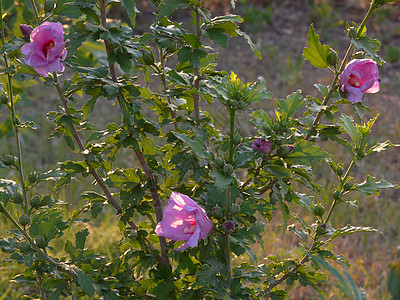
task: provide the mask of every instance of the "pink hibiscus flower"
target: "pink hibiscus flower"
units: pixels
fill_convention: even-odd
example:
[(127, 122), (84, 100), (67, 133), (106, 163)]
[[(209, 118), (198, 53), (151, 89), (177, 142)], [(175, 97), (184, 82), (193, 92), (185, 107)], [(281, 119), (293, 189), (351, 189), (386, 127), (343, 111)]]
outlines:
[(342, 74), (339, 75), (339, 78), (342, 91), (348, 91), (348, 100), (352, 103), (357, 103), (362, 101), (362, 97), (363, 93), (375, 93), (379, 91), (379, 76), (378, 69), (376, 64), (373, 60), (369, 59), (353, 59), (346, 67)]
[(64, 72), (64, 65), (60, 62), (65, 59), (67, 52), (65, 48), (65, 44), (68, 40), (64, 42), (63, 35), (63, 28), (61, 23), (45, 22), (43, 24), (35, 28), (30, 34), (30, 43), (24, 45), (21, 49), (22, 53), (28, 57), (24, 58), (26, 64), (31, 65), (40, 76), (47, 76), (49, 72)]
[(197, 246), (199, 239), (205, 239), (208, 235), (212, 228), (212, 223), (209, 219), (204, 209), (201, 207), (189, 197), (183, 194), (173, 192), (168, 203), (165, 208), (162, 221), (157, 224), (155, 231), (157, 235), (177, 241), (188, 241), (175, 250), (181, 251), (189, 247), (193, 247)]

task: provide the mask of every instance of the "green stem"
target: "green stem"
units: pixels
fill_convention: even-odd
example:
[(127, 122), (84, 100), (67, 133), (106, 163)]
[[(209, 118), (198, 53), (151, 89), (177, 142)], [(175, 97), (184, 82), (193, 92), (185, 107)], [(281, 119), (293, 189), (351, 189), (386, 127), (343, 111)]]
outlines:
[(233, 162), (233, 155), (234, 145), (233, 141), (234, 135), (235, 115), (235, 110), (231, 109), (229, 110), (230, 118), (230, 134), (229, 147), (229, 151), (228, 162), (232, 164)]
[(32, 0), (30, 1), (34, 12), (37, 24), (38, 25), (40, 25), (39, 16), (38, 10), (36, 4), (35, 0)]
[[(17, 148), (18, 166), (18, 171), (20, 179), (20, 184), (22, 189), (25, 207), (25, 208), (29, 208), (29, 200), (27, 194), (24, 177), (24, 172), (21, 146), (19, 130), (15, 110), (15, 106), (13, 97), (12, 80), (12, 76), (9, 72), (7, 75), (8, 79), (8, 85), (9, 91), (8, 96), (9, 96), (11, 116), (11, 120), (15, 133), (16, 144)], [(3, 19), (2, 0), (0, 0), (0, 15), (1, 37), (2, 45), (5, 45), (5, 35)], [(3, 56), (6, 68), (9, 68), (9, 65), (7, 56), (4, 52)]]
[[(196, 91), (193, 95), (194, 103), (194, 109), (196, 123), (199, 120), (200, 116), (200, 109), (199, 105), (200, 101), (200, 97), (199, 90), (200, 86), (199, 67), (195, 67), (194, 69), (195, 81), (195, 87)], [(201, 37), (201, 24), (200, 15), (198, 11), (198, 6), (195, 11), (196, 34), (200, 40)]]
[[(225, 247), (225, 254), (226, 262), (228, 270), (228, 280), (229, 286), (232, 276), (231, 257), (231, 253), (229, 236), (227, 232), (224, 237)], [(227, 222), (230, 218), (231, 197), (231, 186), (228, 186), (227, 190), (226, 191), (226, 212), (225, 219)]]

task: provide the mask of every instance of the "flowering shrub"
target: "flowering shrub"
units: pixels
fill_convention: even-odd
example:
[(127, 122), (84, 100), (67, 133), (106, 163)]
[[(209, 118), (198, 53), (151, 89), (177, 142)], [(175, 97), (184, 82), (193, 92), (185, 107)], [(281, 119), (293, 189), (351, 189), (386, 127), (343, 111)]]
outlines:
[[(377, 116), (365, 121), (369, 109), (362, 100), (362, 94), (379, 91), (377, 64), (384, 64), (378, 53), (380, 43), (367, 36), (366, 24), (373, 12), (388, 1), (373, 1), (361, 25), (348, 24), (346, 32), (351, 42), (341, 62), (337, 51), (322, 43), (311, 24), (303, 57), (315, 67), (328, 70), (334, 75), (331, 86), (317, 85), (320, 97), (305, 96), (299, 90), (278, 101), (278, 108), (271, 114), (261, 109), (252, 112), (249, 118), (254, 127), (254, 135), (245, 136), (235, 125), (236, 112), (272, 98), (263, 79), (248, 83), (242, 82), (235, 74), (217, 70), (215, 44), (227, 49), (230, 36), (243, 37), (260, 60), (262, 56), (248, 35), (239, 28), (242, 18), (236, 15), (213, 16), (198, 0), (153, 0), (157, 13), (149, 31), (139, 35), (134, 31), (137, 9), (134, 0), (30, 1), (32, 9), (9, 2), (7, 7), (0, 1), (0, 15), (6, 16), (5, 12), (29, 25), (19, 24), (23, 38), (13, 37), (12, 28), (1, 20), (2, 52), (5, 66), (2, 70), (1, 107), (9, 112), (9, 124), (15, 135), (15, 149), (1, 157), (1, 167), (9, 169), (9, 176), (0, 180), (0, 212), (9, 222), (11, 231), (0, 239), (0, 249), (9, 255), (8, 260), (25, 266), (12, 282), (29, 286), (26, 298), (59, 299), (73, 298), (108, 299), (284, 299), (289, 297), (284, 284), (309, 286), (323, 298), (323, 285), (331, 281), (320, 269), (327, 269), (338, 279), (341, 292), (350, 299), (366, 299), (364, 294), (345, 271), (338, 271), (330, 265), (350, 266), (344, 256), (331, 250), (330, 243), (337, 237), (360, 232), (377, 232), (375, 228), (331, 223), (338, 205), (358, 205), (349, 199), (349, 193), (379, 194), (380, 190), (397, 186), (367, 174), (364, 181), (358, 183), (351, 175), (352, 168), (367, 156), (397, 146), (389, 141), (374, 143), (368, 139)], [(77, 157), (73, 160), (60, 161), (56, 170), (25, 169), (20, 136), (22, 131), (35, 131), (33, 122), (24, 120), (14, 106), (22, 91), (14, 86), (27, 82), (34, 84), (43, 81), (45, 91), (57, 93), (61, 110), (48, 112), (48, 118), (55, 123), (53, 137), (63, 139), (62, 147), (68, 147)], [(267, 237), (264, 220), (270, 221), (278, 210), (282, 216), (281, 229), (298, 238), (302, 256), (282, 260), (279, 256), (260, 257), (254, 251), (256, 243), (262, 246)], [(89, 234), (96, 239), (96, 231), (88, 231), (93, 221), (101, 222), (108, 206), (114, 209), (117, 221), (110, 224), (120, 229), (120, 240), (111, 253), (97, 253), (85, 243)], [(86, 187), (81, 196), (84, 203), (69, 216), (57, 192), (68, 189), (71, 181), (81, 176), (93, 178), (96, 188)], [(96, 102), (113, 101), (121, 121), (96, 126), (91, 123)], [(211, 113), (202, 110), (202, 101), (220, 101), (226, 108), (229, 125), (227, 130), (216, 128)], [(314, 177), (316, 165), (332, 170), (337, 181), (330, 183), (332, 189), (321, 186)], [(127, 11), (130, 24), (107, 18), (107, 10), (115, 5)], [(348, 153), (346, 164), (323, 147), (329, 139)], [(358, 123), (350, 116), (337, 113), (343, 105), (352, 105), (362, 122)], [(194, 20), (173, 21), (172, 14), (184, 10), (190, 11)], [(118, 158), (123, 154), (136, 159), (133, 165), (124, 168)], [(62, 254), (53, 251), (56, 244), (64, 244)], [(74, 237), (65, 232), (75, 231)]]

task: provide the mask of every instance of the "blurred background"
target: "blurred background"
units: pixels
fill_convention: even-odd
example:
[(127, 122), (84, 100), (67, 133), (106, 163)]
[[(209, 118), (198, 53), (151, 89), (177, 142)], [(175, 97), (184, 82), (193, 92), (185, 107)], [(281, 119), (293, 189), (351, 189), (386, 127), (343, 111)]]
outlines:
[[(255, 56), (246, 42), (240, 38), (231, 38), (227, 50), (215, 45), (210, 45), (220, 53), (217, 69), (235, 72), (244, 81), (255, 81), (260, 75), (266, 79), (268, 89), (273, 93), (273, 100), (258, 104), (239, 114), (238, 125), (244, 135), (254, 133), (248, 116), (254, 110), (261, 108), (272, 113), (276, 107), (277, 100), (298, 89), (302, 89), (304, 95), (319, 96), (314, 83), (329, 85), (333, 77), (329, 71), (316, 69), (303, 59), (302, 52), (306, 43), (308, 28), (312, 22), (323, 43), (337, 49), (342, 58), (350, 40), (344, 34), (346, 22), (354, 21), (359, 24), (368, 9), (370, 0), (238, 0), (235, 10), (231, 7), (230, 0), (206, 0), (206, 7), (212, 11), (213, 16), (228, 13), (240, 15), (245, 19), (240, 28), (248, 33), (259, 49), (263, 58), (261, 61)], [(386, 286), (390, 263), (400, 258), (400, 207), (399, 202), (400, 190), (390, 190), (375, 196), (369, 197), (351, 194), (360, 204), (359, 209), (339, 206), (332, 223), (337, 227), (349, 224), (375, 227), (384, 234), (366, 233), (337, 238), (331, 250), (337, 254), (342, 253), (349, 259), (351, 266), (348, 271), (358, 285), (366, 290), (368, 299), (391, 299)], [(400, 143), (400, 1), (378, 9), (367, 24), (368, 36), (379, 39), (382, 44), (379, 54), (388, 62), (380, 68), (381, 88), (380, 93), (364, 95), (364, 101), (376, 113), (380, 114), (373, 128), (372, 142), (390, 140), (396, 144)], [(81, 159), (65, 147), (63, 139), (47, 139), (55, 128), (53, 122), (45, 118), (47, 111), (58, 110), (56, 91), (33, 81), (16, 88), (22, 97), (18, 105), (24, 119), (32, 119), (37, 125), (37, 131), (23, 131), (23, 149), (27, 171), (35, 166), (42, 171), (58, 167), (56, 162), (70, 159)], [(393, 148), (383, 153), (372, 155), (355, 167), (351, 174), (359, 182), (364, 181), (363, 174), (370, 174), (400, 185), (400, 149)], [(117, 219), (112, 210), (105, 209), (102, 217), (90, 223), (90, 231), (97, 233), (89, 236), (88, 244), (101, 253), (116, 255), (120, 233), (116, 225)], [(278, 213), (271, 224), (267, 225), (265, 248), (255, 249), (261, 264), (262, 258), (272, 254), (281, 258), (299, 256), (298, 241), (290, 232), (284, 235), (278, 227), (280, 217)], [(29, 285), (16, 286), (10, 280), (22, 266), (9, 264), (5, 259), (6, 255), (0, 252), (0, 299), (18, 299), (23, 293), (29, 293)], [(66, 202), (69, 215), (82, 202), (80, 193), (92, 185), (92, 178), (86, 177), (57, 192), (56, 197)], [(98, 101), (91, 121), (101, 128), (108, 122), (120, 122), (120, 115), (108, 101)], [(135, 34), (146, 32), (155, 19), (154, 14), (155, 8), (149, 0), (136, 1), (141, 14), (137, 15)], [(14, 147), (13, 133), (7, 120), (8, 112), (3, 109), (0, 116), (0, 153), (5, 154)], [(213, 115), (217, 128), (226, 129), (226, 113), (221, 104), (216, 101), (206, 108)], [(287, 289), (292, 299), (319, 299), (311, 289), (296, 285)], [(315, 175), (319, 182), (329, 189), (332, 184), (333, 174), (324, 172), (325, 168)], [(129, 151), (118, 160), (121, 167), (130, 167), (135, 164), (133, 155)], [(333, 285), (324, 286), (328, 299), (344, 299)], [(108, 13), (110, 18), (129, 20), (123, 10), (114, 9)], [(0, 215), (0, 237), (11, 229), (11, 225)], [(17, 179), (17, 174), (0, 168), (1, 178)], [(356, 119), (352, 106), (341, 105), (340, 109)], [(338, 160), (347, 158), (345, 152), (340, 149), (327, 149), (336, 152)], [(175, 19), (191, 19), (190, 12), (181, 12)], [(50, 193), (51, 184), (42, 186), (42, 193)], [(63, 251), (63, 243), (52, 245), (56, 251)], [(74, 232), (70, 232), (64, 239), (74, 237)]]

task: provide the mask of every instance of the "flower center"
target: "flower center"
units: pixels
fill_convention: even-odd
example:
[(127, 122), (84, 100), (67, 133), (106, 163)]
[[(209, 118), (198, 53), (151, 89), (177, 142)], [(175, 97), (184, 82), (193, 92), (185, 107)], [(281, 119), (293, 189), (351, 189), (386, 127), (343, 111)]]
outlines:
[(195, 231), (197, 226), (196, 224), (196, 220), (194, 219), (189, 221), (190, 226), (186, 226), (184, 229), (184, 233), (186, 233), (193, 234)]
[(354, 87), (360, 87), (361, 83), (360, 85), (360, 80), (355, 76), (351, 74), (348, 79), (348, 84)]
[(52, 40), (50, 40), (45, 44), (43, 45), (42, 50), (47, 60), (50, 50), (55, 46), (53, 38)]

